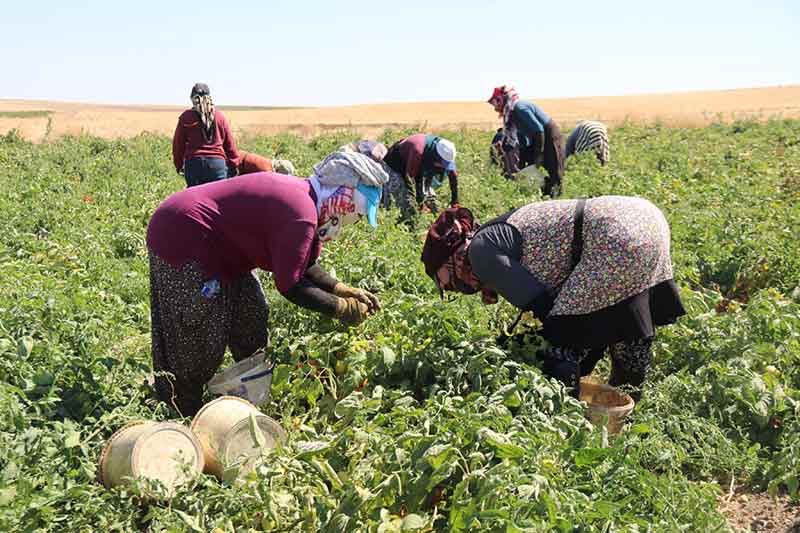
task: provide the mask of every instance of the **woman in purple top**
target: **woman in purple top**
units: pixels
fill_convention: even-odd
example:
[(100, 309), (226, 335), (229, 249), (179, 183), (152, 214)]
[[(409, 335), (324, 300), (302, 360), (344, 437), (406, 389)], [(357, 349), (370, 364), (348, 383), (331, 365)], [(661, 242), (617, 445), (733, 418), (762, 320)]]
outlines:
[(532, 203), (498, 217), (479, 227), (468, 209), (458, 208), (445, 210), (430, 229), (421, 255), (426, 271), (440, 289), (470, 294), (482, 291), (484, 303), (496, 303), (498, 294), (523, 311), (531, 311), (543, 324), (543, 335), (552, 345), (540, 353), (544, 372), (564, 382), (578, 395), (579, 377), (590, 373), (607, 348), (612, 360), (611, 384), (641, 386), (652, 359), (651, 346), (656, 326), (673, 323), (684, 311), (673, 277), (670, 249), (670, 229), (661, 211), (645, 199), (619, 196), (604, 196), (585, 200), (557, 200)]
[(214, 108), (209, 87), (201, 82), (193, 86), (190, 95), (193, 107), (183, 112), (179, 118), (173, 138), (173, 160), (176, 170), (183, 173), (188, 187), (222, 179), (234, 174), (241, 159), (226, 118), (222, 113)]
[(277, 290), (295, 304), (337, 318), (347, 324), (357, 324), (380, 307), (377, 297), (366, 291), (347, 286), (326, 273), (317, 263), (322, 243), (335, 238), (342, 226), (355, 222), (365, 213), (373, 226), (380, 192), (379, 187), (330, 187), (322, 185), (314, 178), (308, 180), (275, 173), (262, 172), (185, 189), (170, 196), (154, 212), (146, 232), (150, 266), (152, 339), (152, 352), (158, 398), (170, 403), (184, 416), (191, 416), (201, 407), (203, 388), (221, 364), (226, 346), (230, 348), (235, 361), (242, 360), (267, 344), (268, 307), (258, 280), (252, 271), (257, 268), (272, 272)]

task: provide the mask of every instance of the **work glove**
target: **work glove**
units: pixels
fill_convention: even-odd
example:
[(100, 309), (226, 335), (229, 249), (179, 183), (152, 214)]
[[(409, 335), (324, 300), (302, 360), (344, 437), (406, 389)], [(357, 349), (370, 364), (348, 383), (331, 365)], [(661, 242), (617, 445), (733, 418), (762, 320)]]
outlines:
[(335, 317), (345, 324), (352, 325), (356, 325), (364, 321), (369, 316), (369, 307), (365, 304), (353, 297), (343, 298), (339, 297), (336, 302)]
[(380, 309), (380, 302), (377, 296), (365, 290), (349, 286), (339, 281), (333, 288), (333, 294), (342, 298), (354, 298), (360, 302), (368, 306), (370, 312), (374, 312)]

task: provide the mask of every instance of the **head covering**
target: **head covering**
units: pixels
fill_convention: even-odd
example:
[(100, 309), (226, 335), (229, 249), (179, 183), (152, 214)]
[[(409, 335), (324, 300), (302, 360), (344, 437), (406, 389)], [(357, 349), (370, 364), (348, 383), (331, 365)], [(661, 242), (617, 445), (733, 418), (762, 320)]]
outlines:
[(358, 214), (354, 198), (354, 189), (346, 186), (323, 186), (319, 198), (317, 236), (322, 243), (337, 239), (343, 226), (351, 224), (358, 220)]
[(503, 85), (494, 89), (490, 103), (493, 100), (499, 99), (502, 107), (500, 114), (504, 119), (504, 123), (508, 123), (508, 117), (519, 99), (519, 95), (514, 87), (510, 85)]
[(338, 151), (330, 154), (322, 161), (313, 166), (313, 176), (323, 185), (343, 185), (354, 188), (361, 184), (378, 187), (382, 187), (389, 179), (388, 168), (382, 161), (376, 161), (371, 157), (355, 151)]
[(284, 159), (272, 159), (272, 165), (275, 172), (287, 175), (296, 176), (296, 170), (293, 164), (290, 160)]
[(436, 281), (436, 273), (448, 260), (467, 238), (478, 226), (470, 210), (463, 207), (451, 207), (443, 211), (429, 229), (423, 249), (421, 259), (425, 266), (426, 273)]
[(511, 120), (511, 114), (519, 99), (519, 95), (513, 86), (509, 85), (502, 85), (494, 89), (490, 98), (487, 102), (494, 105), (494, 100), (499, 100), (501, 108), (498, 115), (503, 119), (503, 130), (504, 136), (510, 146), (515, 146), (518, 142), (517, 129)]
[(196, 83), (192, 88), (190, 95), (190, 97), (194, 97), (196, 95), (203, 96), (205, 95), (210, 96), (210, 90), (207, 84), (203, 83)]
[[(314, 166), (314, 172), (308, 179), (317, 197), (318, 221), (317, 235), (323, 242), (337, 238), (342, 226), (355, 222), (360, 214), (366, 215), (371, 226), (377, 226), (377, 206), (379, 202), (383, 184), (388, 180), (388, 174), (383, 163), (375, 160), (359, 152), (347, 150), (330, 154), (321, 162)], [(337, 195), (340, 199), (329, 200)]]
[(371, 226), (377, 227), (377, 210), (381, 195), (382, 188), (360, 184), (355, 188), (344, 185), (335, 186), (321, 185), (314, 175), (309, 179), (317, 197), (318, 219), (317, 236), (323, 243), (338, 238), (343, 227), (357, 222), (360, 215), (365, 215)]
[(455, 161), (456, 153), (455, 145), (451, 141), (441, 138), (436, 144), (436, 150), (437, 154), (443, 162), (446, 171), (451, 172), (456, 169)]
[(382, 143), (372, 140), (364, 139), (349, 143), (339, 147), (338, 151), (343, 152), (356, 152), (370, 157), (377, 162), (381, 162), (388, 152), (388, 148)]
[(487, 101), (487, 103), (493, 103), (493, 101), (502, 95), (504, 86), (497, 86), (499, 87), (495, 87), (490, 97)]
[(192, 88), (190, 95), (194, 111), (198, 114), (200, 120), (203, 126), (202, 131), (204, 138), (207, 143), (211, 143), (214, 139), (215, 127), (215, 112), (208, 85), (201, 83), (196, 83)]
[(365, 214), (370, 225), (377, 228), (377, 211), (381, 196), (382, 189), (378, 187), (361, 184), (356, 187), (356, 191), (354, 195), (354, 199), (357, 210), (360, 214)]

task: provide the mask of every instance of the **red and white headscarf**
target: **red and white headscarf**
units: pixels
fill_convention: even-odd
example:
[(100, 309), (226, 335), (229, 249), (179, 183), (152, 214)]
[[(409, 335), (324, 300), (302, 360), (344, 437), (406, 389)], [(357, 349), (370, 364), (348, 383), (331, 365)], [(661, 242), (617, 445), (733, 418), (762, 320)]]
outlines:
[(327, 188), (323, 192), (319, 209), (317, 234), (320, 241), (325, 242), (336, 239), (339, 235), (343, 226), (351, 224), (358, 220), (359, 214), (354, 195), (355, 189), (348, 187), (340, 186)]
[(512, 144), (517, 144), (517, 134), (516, 127), (510, 120), (512, 112), (519, 99), (519, 95), (513, 86), (509, 85), (503, 85), (495, 88), (488, 102), (493, 103), (499, 100), (502, 106), (498, 116), (503, 119), (503, 132), (506, 138)]
[[(497, 294), (492, 290), (481, 286), (480, 281), (475, 277), (468, 259), (468, 248), (473, 235), (478, 226), (470, 210), (462, 207), (452, 207), (444, 210), (429, 229), (423, 249), (421, 259), (425, 266), (426, 273), (434, 280), (442, 293), (446, 290), (453, 290), (466, 294), (472, 294), (480, 290), (484, 304), (497, 303)], [(441, 286), (439, 273), (440, 269), (445, 269), (452, 285), (447, 287)]]

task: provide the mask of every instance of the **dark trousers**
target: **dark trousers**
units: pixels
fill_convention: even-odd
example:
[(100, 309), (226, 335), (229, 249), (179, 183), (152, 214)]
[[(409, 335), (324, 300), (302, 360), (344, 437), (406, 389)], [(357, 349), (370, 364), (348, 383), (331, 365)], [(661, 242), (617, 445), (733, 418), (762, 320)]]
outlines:
[(535, 155), (532, 146), (521, 147), (519, 167), (523, 168), (532, 164), (540, 164), (544, 167), (548, 174), (542, 189), (542, 194), (554, 198), (561, 195), (564, 172), (564, 140), (559, 127), (555, 121), (551, 119), (549, 123), (544, 126), (544, 139), (543, 158), (541, 162), (535, 160)]
[(640, 387), (644, 381), (652, 360), (652, 348), (653, 337), (616, 343), (608, 347), (590, 348), (579, 350), (563, 347), (552, 346), (540, 351), (537, 355), (542, 361), (542, 370), (546, 375), (556, 378), (566, 385), (573, 396), (578, 397), (581, 377), (589, 375), (607, 350), (611, 358), (612, 368), (609, 384), (613, 386), (629, 385), (636, 389), (630, 394), (637, 403), (641, 397)]
[(186, 181), (187, 187), (190, 187), (224, 179), (228, 177), (228, 171), (225, 159), (216, 157), (208, 157), (200, 156), (191, 158), (185, 161), (184, 166), (184, 176)]

